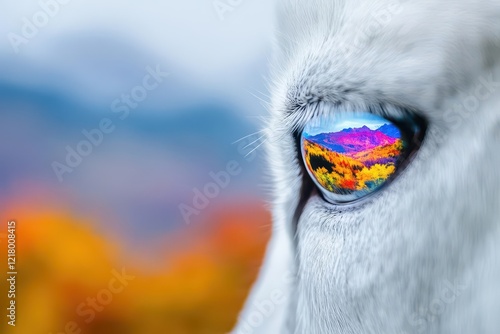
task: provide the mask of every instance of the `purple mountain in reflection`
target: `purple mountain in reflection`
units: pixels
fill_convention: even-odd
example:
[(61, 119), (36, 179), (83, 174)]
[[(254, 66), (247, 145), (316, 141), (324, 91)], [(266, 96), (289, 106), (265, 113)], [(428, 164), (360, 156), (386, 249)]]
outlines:
[(399, 139), (401, 136), (400, 130), (395, 126), (390, 124), (385, 124), (376, 130), (380, 131), (386, 135), (393, 138)]
[(322, 133), (312, 136), (306, 135), (305, 138), (310, 141), (324, 146), (334, 152), (348, 154), (350, 155), (378, 147), (390, 145), (394, 144), (400, 137), (400, 131), (396, 126), (389, 124), (385, 124), (377, 129), (373, 130), (366, 126), (359, 128), (349, 128), (338, 132), (330, 133)]

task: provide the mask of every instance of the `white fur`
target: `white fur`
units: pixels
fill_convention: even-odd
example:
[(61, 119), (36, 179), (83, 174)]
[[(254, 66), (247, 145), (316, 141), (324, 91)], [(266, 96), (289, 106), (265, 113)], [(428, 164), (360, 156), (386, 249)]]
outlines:
[[(294, 333), (298, 334), (335, 333), (478, 333), (499, 334), (500, 328), (500, 0), (414, 0), (410, 1), (366, 0), (289, 0), (280, 5), (273, 76), (271, 119), (267, 128), (270, 139), (267, 147), (274, 186), (274, 232), (260, 276), (247, 302), (234, 333)], [(336, 207), (325, 202), (312, 187), (298, 154), (294, 131), (300, 130), (313, 115), (349, 110), (363, 110), (379, 104), (387, 105), (388, 113), (397, 112), (395, 106), (413, 110), (429, 120), (429, 131), (417, 156), (395, 182), (365, 203), (351, 208)]]

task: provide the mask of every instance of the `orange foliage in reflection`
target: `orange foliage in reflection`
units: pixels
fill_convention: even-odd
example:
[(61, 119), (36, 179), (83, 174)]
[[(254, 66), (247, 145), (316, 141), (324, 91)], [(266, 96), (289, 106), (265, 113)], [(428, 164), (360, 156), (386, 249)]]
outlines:
[(304, 139), (304, 152), (306, 152), (305, 160), (309, 170), (313, 172), (318, 182), (326, 189), (332, 192), (339, 193), (346, 193), (373, 189), (383, 184), (395, 171), (395, 162), (403, 150), (403, 144), (401, 140), (397, 140), (394, 144), (382, 146), (364, 151), (351, 154), (343, 154), (334, 152), (322, 146)]

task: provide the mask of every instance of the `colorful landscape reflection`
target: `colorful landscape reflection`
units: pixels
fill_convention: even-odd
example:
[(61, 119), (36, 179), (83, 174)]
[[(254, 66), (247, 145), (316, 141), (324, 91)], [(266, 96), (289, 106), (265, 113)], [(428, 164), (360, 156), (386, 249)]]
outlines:
[(361, 194), (371, 192), (383, 185), (394, 173), (404, 150), (404, 142), (401, 137), (401, 133), (397, 126), (387, 120), (371, 114), (361, 114), (357, 113), (333, 119), (323, 119), (305, 129), (302, 138), (303, 154), (308, 170), (321, 186), (330, 192), (340, 195), (351, 195), (357, 197)]

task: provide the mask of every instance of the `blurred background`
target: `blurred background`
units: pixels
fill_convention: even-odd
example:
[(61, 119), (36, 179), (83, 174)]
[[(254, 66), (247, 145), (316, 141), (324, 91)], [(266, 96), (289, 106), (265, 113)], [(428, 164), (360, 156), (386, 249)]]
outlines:
[[(15, 219), (17, 240), (16, 327), (8, 326), (6, 316), (1, 313), (0, 332), (29, 334), (89, 333), (93, 334), (226, 333), (232, 328), (260, 266), (271, 228), (265, 186), (262, 142), (266, 139), (257, 132), (265, 115), (267, 62), (269, 58), (274, 15), (273, 1), (184, 0), (176, 1), (19, 0), (0, 2), (0, 252), (0, 276), (7, 273), (7, 222)], [(0, 310), (8, 307), (8, 282), (2, 278), (0, 285)]]

